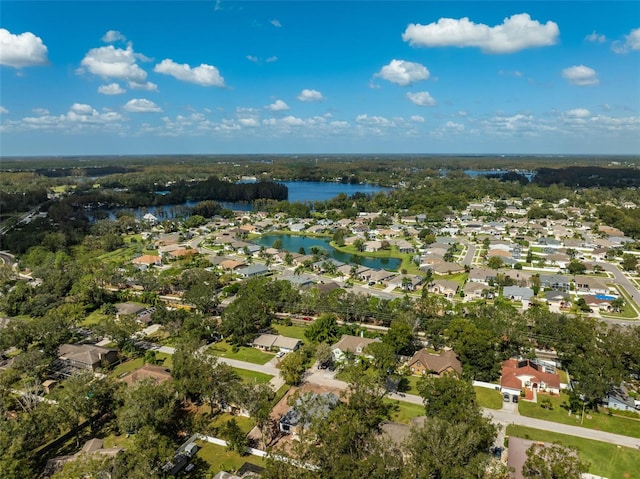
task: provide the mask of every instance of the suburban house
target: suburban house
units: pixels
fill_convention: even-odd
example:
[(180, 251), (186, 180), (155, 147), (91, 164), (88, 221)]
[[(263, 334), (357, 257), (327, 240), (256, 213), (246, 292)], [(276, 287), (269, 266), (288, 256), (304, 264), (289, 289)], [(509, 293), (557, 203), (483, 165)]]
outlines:
[(140, 381), (150, 379), (157, 384), (172, 380), (171, 371), (164, 367), (148, 364), (145, 365), (133, 371), (122, 379), (129, 387)]
[(258, 349), (269, 351), (275, 349), (286, 352), (291, 352), (297, 350), (302, 343), (299, 339), (287, 337), (280, 335), (266, 334), (262, 334), (252, 342), (252, 346)]
[(150, 255), (146, 254), (135, 258), (131, 260), (131, 263), (135, 265), (139, 269), (146, 269), (152, 266), (159, 266), (162, 264), (160, 256), (154, 255)]
[(429, 352), (423, 348), (415, 353), (411, 359), (406, 363), (413, 375), (425, 375), (429, 374), (434, 376), (441, 377), (447, 375), (462, 375), (462, 366), (456, 354), (453, 350), (449, 350), (443, 351), (438, 354)]
[(363, 351), (365, 347), (374, 342), (379, 341), (376, 339), (364, 338), (364, 337), (348, 335), (342, 335), (341, 339), (331, 347), (335, 360), (338, 361), (343, 360), (347, 354), (358, 356), (363, 354)]
[(549, 305), (553, 305), (559, 308), (569, 308), (571, 305), (571, 301), (569, 293), (566, 292), (553, 290), (545, 292), (545, 299)]
[(448, 280), (436, 280), (431, 283), (428, 288), (429, 292), (443, 295), (448, 298), (453, 298), (458, 291), (459, 285), (457, 282)]
[(553, 274), (540, 274), (540, 284), (542, 288), (563, 291), (569, 291), (571, 281), (569, 277), (561, 275)]
[(293, 407), (282, 416), (279, 423), (279, 427), (281, 432), (298, 436), (304, 429), (309, 427), (312, 421), (325, 419), (329, 413), (339, 402), (339, 398), (334, 394), (329, 392), (324, 394), (307, 393), (298, 398)]
[(535, 296), (533, 289), (527, 287), (511, 286), (505, 286), (503, 290), (503, 297), (510, 300), (515, 301), (529, 300)]
[(131, 302), (127, 302), (125, 303), (119, 303), (115, 304), (116, 312), (115, 318), (119, 320), (126, 315), (135, 315), (137, 322), (148, 324), (151, 320), (151, 315), (155, 312), (155, 308), (148, 308), (144, 306)]
[(607, 286), (602, 279), (593, 277), (580, 275), (575, 275), (575, 281), (576, 291), (578, 292), (596, 294), (608, 294), (609, 290)]
[(488, 284), (496, 280), (497, 272), (494, 270), (486, 268), (472, 268), (469, 273), (468, 281), (473, 282)]
[(82, 344), (78, 345), (72, 344), (64, 344), (59, 347), (58, 358), (64, 365), (72, 369), (81, 370), (89, 370), (94, 371), (99, 368), (109, 366), (115, 363), (118, 359), (118, 351), (114, 349), (88, 344)]
[(423, 277), (415, 275), (407, 274), (402, 274), (396, 276), (387, 282), (390, 285), (394, 285), (395, 287), (399, 287), (404, 291), (409, 291), (407, 292), (415, 291), (418, 285), (420, 285), (424, 279)]
[(636, 405), (636, 401), (630, 397), (626, 388), (623, 384), (619, 386), (614, 386), (609, 392), (605, 401), (608, 408), (613, 409), (627, 411), (637, 411), (640, 407)]
[(269, 272), (268, 268), (263, 264), (254, 264), (242, 268), (238, 268), (235, 272), (245, 278), (250, 278), (264, 275)]
[(501, 385), (502, 391), (514, 394), (518, 394), (525, 388), (538, 391), (546, 391), (559, 394), (560, 390), (560, 379), (558, 374), (547, 372), (545, 367), (527, 359), (524, 360), (510, 359), (503, 362), (502, 366)]
[(482, 283), (468, 282), (464, 285), (463, 290), (466, 298), (470, 299), (481, 299), (484, 291), (489, 289), (488, 285)]

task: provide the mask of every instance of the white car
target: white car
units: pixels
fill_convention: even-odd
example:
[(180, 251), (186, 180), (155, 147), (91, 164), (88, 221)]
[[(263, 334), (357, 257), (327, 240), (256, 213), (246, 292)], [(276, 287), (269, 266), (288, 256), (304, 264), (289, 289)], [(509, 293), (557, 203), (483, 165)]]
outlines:
[(280, 358), (284, 356), (286, 353), (284, 351), (280, 351), (276, 354), (276, 358)]

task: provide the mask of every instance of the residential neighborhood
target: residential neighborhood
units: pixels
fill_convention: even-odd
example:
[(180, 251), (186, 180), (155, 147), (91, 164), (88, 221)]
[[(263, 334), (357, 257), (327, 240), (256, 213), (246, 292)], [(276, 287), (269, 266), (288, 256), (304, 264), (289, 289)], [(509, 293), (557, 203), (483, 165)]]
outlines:
[[(478, 441), (468, 445), (486, 477), (521, 477), (526, 457), (516, 444), (526, 435), (536, 444), (563, 443), (565, 460), (578, 459), (587, 477), (614, 477), (622, 469), (632, 477), (640, 460), (638, 340), (639, 260), (638, 240), (596, 219), (592, 206), (530, 198), (492, 198), (488, 196), (450, 210), (438, 221), (427, 221), (426, 215), (381, 208), (372, 212), (372, 198), (361, 198), (362, 209), (340, 217), (357, 200), (344, 200), (344, 206), (302, 215), (257, 208), (164, 221), (126, 216), (128, 226), (120, 231), (119, 220), (101, 220), (102, 236), (87, 235), (87, 243), (109, 236), (115, 246), (88, 262), (84, 274), (71, 279), (62, 301), (55, 297), (55, 287), (74, 264), (55, 249), (37, 246), (20, 255), (7, 254), (0, 335), (0, 395), (4, 427), (18, 427), (20, 418), (42, 414), (42, 429), (21, 441), (41, 441), (42, 459), (8, 452), (7, 467), (57, 479), (78, 470), (114, 470), (143, 463), (148, 478), (158, 474), (180, 477), (288, 477), (306, 470), (310, 477), (338, 477), (323, 457), (352, 433), (350, 420), (369, 424), (359, 440), (386, 460), (385, 475), (436, 467), (423, 464), (421, 447), (437, 447), (427, 439), (457, 428), (478, 428), (462, 435)], [(619, 464), (603, 467), (593, 440), (622, 450)]]

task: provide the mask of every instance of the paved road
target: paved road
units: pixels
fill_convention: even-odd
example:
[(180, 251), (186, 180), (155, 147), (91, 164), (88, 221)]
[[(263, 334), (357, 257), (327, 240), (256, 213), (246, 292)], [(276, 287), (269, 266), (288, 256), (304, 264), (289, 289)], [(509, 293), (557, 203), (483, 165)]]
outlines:
[[(595, 430), (577, 426), (573, 426), (521, 416), (515, 408), (502, 410), (485, 409), (482, 410), (485, 416), (492, 418), (494, 423), (500, 424), (505, 426), (511, 424), (520, 425), (553, 432), (605, 442), (635, 449), (640, 448), (640, 438), (636, 438), (610, 433)], [(347, 383), (334, 378), (332, 373), (323, 370), (311, 369), (306, 378), (308, 382), (338, 389), (347, 389)], [(219, 359), (234, 367), (278, 376), (280, 371), (272, 364), (260, 365), (224, 358)], [(387, 397), (408, 403), (422, 405), (424, 400), (419, 396), (408, 394), (397, 394), (391, 393)]]
[(608, 263), (598, 263), (604, 270), (613, 274), (614, 275), (615, 283), (623, 286), (626, 291), (632, 298), (636, 304), (636, 305), (640, 306), (640, 291), (636, 288), (616, 265)]
[(477, 247), (475, 243), (466, 242), (468, 249), (466, 254), (462, 262), (464, 266), (465, 265), (468, 266), (472, 266), (473, 261), (476, 251)]

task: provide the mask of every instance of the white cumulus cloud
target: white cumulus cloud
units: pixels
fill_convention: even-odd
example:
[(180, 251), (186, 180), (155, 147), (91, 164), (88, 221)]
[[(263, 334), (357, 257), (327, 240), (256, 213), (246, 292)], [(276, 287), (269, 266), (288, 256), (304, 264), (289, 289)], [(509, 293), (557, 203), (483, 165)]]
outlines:
[(141, 112), (162, 112), (162, 109), (152, 101), (145, 99), (132, 99), (125, 104), (123, 108), (127, 111), (136, 113)]
[(106, 34), (102, 37), (102, 41), (106, 43), (112, 43), (118, 41), (125, 41), (126, 37), (120, 32), (115, 30), (110, 30), (106, 32)]
[(575, 108), (577, 109), (572, 109), (565, 112), (566, 116), (576, 118), (584, 118), (588, 117), (592, 114), (591, 113), (588, 109), (582, 108)]
[(596, 71), (594, 69), (581, 65), (577, 65), (566, 68), (562, 70), (562, 76), (573, 85), (582, 86), (589, 86), (598, 84), (599, 82)]
[(272, 63), (277, 61), (278, 59), (278, 57), (276, 56), (271, 56), (264, 60), (268, 63)]
[(383, 66), (381, 70), (377, 73), (374, 76), (402, 86), (406, 86), (419, 81), (428, 79), (430, 75), (429, 70), (424, 66), (418, 63), (394, 59), (387, 65)]
[(297, 97), (298, 101), (309, 102), (316, 102), (323, 101), (324, 97), (321, 92), (316, 90), (310, 89), (303, 89)]
[(594, 43), (602, 43), (606, 42), (606, 36), (602, 34), (598, 34), (595, 30), (593, 32), (585, 37), (585, 40)]
[(486, 53), (500, 54), (513, 53), (528, 48), (554, 45), (559, 35), (558, 25), (552, 21), (548, 21), (544, 24), (532, 19), (528, 13), (520, 13), (504, 19), (503, 23), (492, 27), (484, 24), (478, 24), (471, 21), (466, 17), (459, 19), (441, 18), (436, 22), (427, 25), (417, 24), (410, 24), (401, 37), (412, 46), (433, 47), (477, 47)]
[(8, 114), (9, 112), (9, 110), (1, 106), (0, 107), (0, 114)]
[(277, 99), (275, 102), (265, 107), (266, 108), (272, 111), (285, 111), (290, 109), (290, 108), (287, 104), (287, 103), (280, 99)]
[(125, 91), (118, 83), (109, 83), (111, 84), (103, 85), (99, 86), (97, 92), (106, 95), (117, 95), (125, 93), (126, 89)]
[(157, 64), (154, 69), (155, 72), (172, 76), (179, 80), (197, 84), (203, 86), (208, 86), (225, 87), (224, 79), (220, 74), (218, 69), (214, 66), (203, 64), (197, 67), (192, 68), (187, 64), (179, 64), (170, 59), (164, 59), (161, 63)]
[(279, 28), (282, 26), (280, 21), (276, 19), (274, 19), (269, 22), (274, 26), (274, 27)]
[(70, 111), (79, 115), (93, 115), (98, 113), (90, 106), (91, 105), (86, 104), (75, 103), (70, 107)]
[(633, 30), (626, 36), (624, 42), (617, 41), (612, 43), (612, 50), (616, 53), (622, 54), (627, 52), (631, 50), (640, 50), (640, 27)]
[(258, 57), (252, 55), (248, 55), (247, 54), (246, 59), (252, 62), (257, 63), (259, 59), (258, 58)]
[(134, 84), (146, 84), (147, 73), (137, 65), (137, 55), (134, 51), (131, 45), (124, 49), (117, 48), (112, 45), (90, 49), (81, 62), (82, 67), (86, 68), (92, 74), (105, 78), (114, 78), (124, 80)]
[(44, 44), (41, 38), (30, 32), (25, 32), (21, 34), (13, 34), (6, 29), (0, 27), (0, 64), (16, 68), (43, 65), (48, 62), (47, 55), (47, 48)]
[(410, 120), (416, 123), (423, 123), (425, 122), (425, 118), (419, 115), (412, 115), (410, 118)]
[(408, 92), (405, 96), (413, 103), (419, 106), (435, 106), (438, 102), (426, 91), (421, 92), (414, 92), (416, 93)]
[(32, 111), (34, 114), (43, 115), (49, 115), (50, 113), (50, 111), (48, 109), (44, 108), (33, 108)]

